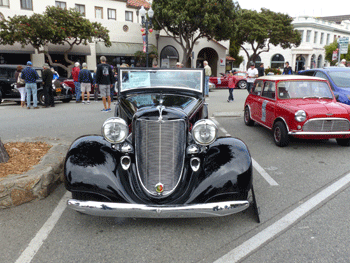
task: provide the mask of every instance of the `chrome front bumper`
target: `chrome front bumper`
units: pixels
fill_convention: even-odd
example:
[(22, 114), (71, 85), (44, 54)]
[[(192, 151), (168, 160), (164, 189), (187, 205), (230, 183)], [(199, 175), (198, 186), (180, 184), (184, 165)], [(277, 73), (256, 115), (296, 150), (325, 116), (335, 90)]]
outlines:
[(155, 206), (139, 204), (114, 203), (90, 201), (83, 201), (71, 199), (67, 202), (69, 208), (82, 213), (96, 216), (115, 217), (124, 217), (147, 218), (179, 218), (202, 217), (210, 217), (225, 216), (240, 212), (248, 208), (249, 206), (249, 201), (232, 201), (201, 204), (185, 205), (161, 206)]
[(350, 135), (350, 131), (346, 131), (332, 132), (321, 132), (303, 131), (289, 131), (288, 134), (291, 135), (313, 135), (318, 136), (316, 135), (329, 136), (347, 135)]

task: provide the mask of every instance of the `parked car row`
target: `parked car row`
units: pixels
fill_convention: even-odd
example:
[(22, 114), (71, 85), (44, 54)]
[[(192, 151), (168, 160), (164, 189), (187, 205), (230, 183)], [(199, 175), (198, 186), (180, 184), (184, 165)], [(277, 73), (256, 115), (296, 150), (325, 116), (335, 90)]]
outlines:
[[(10, 101), (15, 101), (20, 104), (20, 93), (17, 88), (15, 76), (16, 68), (17, 70), (17, 65), (0, 65), (0, 103), (7, 100)], [(73, 94), (71, 88), (63, 83), (58, 84), (60, 85), (53, 85), (53, 92), (55, 100), (60, 100), (64, 102), (69, 102), (72, 98)], [(42, 79), (41, 78), (43, 69), (38, 67), (33, 67), (37, 72), (40, 78), (37, 81), (37, 92), (38, 102), (44, 106), (45, 100), (42, 83)], [(22, 67), (25, 68), (24, 64)]]

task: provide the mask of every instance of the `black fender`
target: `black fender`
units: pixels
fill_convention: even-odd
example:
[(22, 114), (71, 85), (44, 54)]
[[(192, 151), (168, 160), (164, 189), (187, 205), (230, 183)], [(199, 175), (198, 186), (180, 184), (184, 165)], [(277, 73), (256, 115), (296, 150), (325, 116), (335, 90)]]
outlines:
[(186, 156), (183, 175), (177, 189), (168, 197), (158, 197), (150, 196), (143, 191), (138, 179), (134, 156), (130, 154), (132, 164), (127, 171), (121, 168), (120, 159), (123, 155), (101, 136), (92, 135), (78, 138), (71, 146), (66, 157), (64, 169), (64, 179), (66, 190), (77, 193), (86, 193), (93, 195), (102, 200), (125, 203), (183, 204), (202, 203), (218, 201), (245, 200), (252, 184), (252, 161), (247, 147), (241, 140), (234, 138), (219, 138), (203, 152), (197, 155), (201, 161), (201, 168), (195, 172), (191, 169), (189, 163), (192, 156)]

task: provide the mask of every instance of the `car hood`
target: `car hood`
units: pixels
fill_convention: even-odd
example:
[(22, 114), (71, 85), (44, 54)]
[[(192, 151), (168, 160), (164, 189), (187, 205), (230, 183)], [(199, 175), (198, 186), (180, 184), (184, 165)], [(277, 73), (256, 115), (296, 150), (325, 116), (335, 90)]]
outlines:
[(330, 100), (308, 99), (300, 99), (296, 100), (291, 100), (283, 102), (279, 102), (282, 107), (290, 109), (293, 113), (299, 110), (303, 110), (307, 113), (309, 117), (323, 117), (327, 116), (332, 117), (342, 117), (346, 116), (348, 119), (350, 111), (350, 106)]

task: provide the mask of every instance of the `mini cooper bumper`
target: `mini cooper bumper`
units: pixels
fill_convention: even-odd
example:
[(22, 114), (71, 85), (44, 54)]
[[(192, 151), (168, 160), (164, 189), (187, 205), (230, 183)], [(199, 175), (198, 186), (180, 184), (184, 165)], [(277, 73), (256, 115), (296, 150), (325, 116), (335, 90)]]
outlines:
[(178, 205), (171, 206), (167, 205), (162, 206), (138, 204), (118, 203), (74, 200), (76, 199), (70, 199), (67, 203), (70, 208), (82, 213), (96, 216), (117, 217), (153, 218), (174, 218), (205, 217), (214, 217), (225, 216), (240, 212), (248, 208), (249, 206), (249, 201), (233, 201), (219, 202), (200, 204)]

